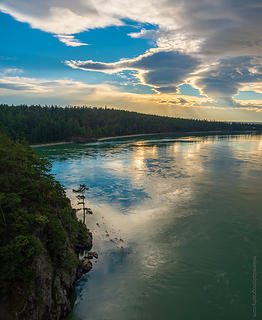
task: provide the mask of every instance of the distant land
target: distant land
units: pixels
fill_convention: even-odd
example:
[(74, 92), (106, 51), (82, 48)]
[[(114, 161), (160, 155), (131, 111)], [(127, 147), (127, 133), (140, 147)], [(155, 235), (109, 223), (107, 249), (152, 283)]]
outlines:
[(0, 128), (6, 132), (12, 139), (19, 140), (26, 140), (31, 144), (36, 144), (60, 142), (84, 142), (95, 141), (100, 138), (143, 134), (197, 132), (227, 132), (262, 131), (262, 124), (254, 123), (199, 120), (193, 119), (175, 118), (145, 114), (134, 112), (105, 108), (77, 107), (60, 107), (54, 106), (26, 105), (10, 106), (1, 104), (0, 107)]

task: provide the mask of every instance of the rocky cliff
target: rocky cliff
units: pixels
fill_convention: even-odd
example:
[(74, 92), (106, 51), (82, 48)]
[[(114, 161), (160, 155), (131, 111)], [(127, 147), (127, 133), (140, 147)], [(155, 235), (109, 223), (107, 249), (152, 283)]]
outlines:
[(70, 294), (76, 280), (84, 272), (89, 271), (92, 266), (88, 260), (80, 261), (78, 253), (91, 250), (92, 245), (92, 235), (83, 223), (77, 220), (76, 213), (71, 207), (70, 201), (66, 196), (62, 186), (49, 174), (50, 164), (44, 159), (38, 158), (28, 146), (11, 141), (5, 134), (0, 135), (0, 264), (0, 320), (57, 320), (66, 316), (71, 309)]
[[(67, 266), (58, 267), (53, 263), (52, 258), (47, 251), (38, 256), (33, 263), (32, 269), (35, 275), (31, 284), (30, 293), (26, 298), (22, 295), (21, 297), (17, 296), (23, 304), (20, 310), (16, 310), (15, 315), (11, 307), (11, 313), (15, 319), (22, 320), (55, 320), (62, 319), (71, 311), (71, 302), (70, 297), (76, 280), (81, 277), (83, 273), (87, 272), (93, 267), (90, 261), (86, 259), (80, 260), (78, 258), (78, 252), (71, 242), (70, 243), (69, 236), (66, 241), (67, 255), (74, 258), (70, 261)], [(82, 247), (86, 250), (90, 250), (92, 246), (92, 234), (86, 230), (86, 240)]]

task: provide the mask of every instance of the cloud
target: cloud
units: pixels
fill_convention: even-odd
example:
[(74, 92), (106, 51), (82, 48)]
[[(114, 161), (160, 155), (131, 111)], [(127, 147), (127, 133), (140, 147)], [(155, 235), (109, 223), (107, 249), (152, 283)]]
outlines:
[(152, 87), (159, 92), (171, 93), (177, 91), (177, 86), (181, 84), (197, 67), (199, 64), (199, 60), (188, 55), (172, 51), (152, 51), (132, 59), (125, 59), (112, 63), (96, 62), (91, 60), (83, 61), (64, 61), (67, 65), (75, 69), (79, 69), (91, 71), (97, 71), (111, 74), (126, 70), (133, 70), (137, 72), (137, 77), (141, 83)]
[(111, 85), (103, 84), (91, 85), (78, 81), (63, 79), (54, 80), (19, 77), (5, 77), (0, 80), (0, 95), (2, 103), (12, 104), (33, 104), (82, 105), (98, 107), (105, 106), (134, 111), (152, 114), (165, 115), (176, 117), (197, 118), (199, 119), (236, 120), (262, 121), (262, 112), (261, 105), (256, 101), (257, 106), (252, 106), (247, 100), (241, 108), (227, 108), (215, 107), (207, 98), (169, 94), (158, 94), (158, 95), (123, 92), (118, 88)]
[(157, 38), (158, 31), (156, 30), (148, 30), (143, 28), (138, 32), (134, 32), (127, 34), (132, 38), (134, 38), (155, 39)]
[[(0, 4), (0, 11), (9, 14), (18, 21), (29, 23), (31, 27), (37, 29), (57, 35), (72, 35), (91, 29), (98, 28), (102, 28), (113, 25), (118, 26), (123, 24), (122, 20), (112, 15), (105, 12), (100, 12), (99, 8), (101, 1), (88, 1), (77, 0), (73, 1), (69, 0), (48, 0), (44, 1), (24, 0), (3, 0)], [(61, 38), (65, 44), (64, 37)]]
[(25, 93), (40, 93), (48, 91), (41, 83), (39, 80), (28, 78), (16, 76), (16, 77), (7, 76), (0, 79), (0, 95), (6, 93), (11, 92), (9, 93), (15, 94), (15, 91), (22, 91)]
[(102, 28), (109, 26), (118, 26), (124, 24), (123, 19), (129, 19), (143, 23), (149, 23), (158, 26), (158, 32), (146, 31), (142, 28), (140, 32), (130, 34), (134, 37), (138, 37), (151, 35), (157, 38), (158, 46), (162, 48), (168, 46), (174, 50), (197, 50), (208, 55), (230, 54), (235, 55), (257, 55), (261, 52), (262, 44), (261, 30), (262, 26), (262, 11), (261, 0), (222, 0), (218, 1), (212, 0), (189, 0), (181, 2), (180, 0), (146, 0), (142, 1), (116, 0), (77, 0), (73, 1), (67, 0), (48, 0), (44, 1), (26, 0), (1, 0), (0, 10), (11, 15), (19, 21), (28, 23), (34, 28), (55, 34), (72, 35), (89, 29)]
[[(135, 108), (138, 112), (140, 108), (150, 113), (150, 106), (152, 106), (157, 110), (161, 104), (161, 108), (156, 112), (160, 115), (162, 106), (176, 105), (177, 108), (182, 107), (189, 107), (193, 108), (202, 104), (207, 104), (207, 99), (198, 97), (185, 97), (181, 95), (167, 94), (166, 93), (157, 95), (147, 94), (141, 94), (125, 92), (121, 91), (121, 89), (111, 85), (105, 84), (101, 84), (91, 85), (78, 81), (66, 79), (54, 80), (19, 77), (6, 76), (0, 79), (0, 93), (1, 101), (8, 103), (10, 98), (14, 103), (33, 103), (37, 104), (41, 103), (45, 104), (49, 102), (54, 103), (64, 101), (65, 104), (73, 104), (99, 106), (108, 105), (130, 109)], [(13, 101), (17, 98), (16, 102)]]
[[(81, 91), (85, 91), (87, 95), (93, 87), (78, 81), (66, 80), (68, 79), (62, 80), (52, 80), (31, 78), (25, 77), (15, 76), (7, 76), (0, 79), (0, 96), (7, 95), (13, 95), (17, 94), (16, 91), (23, 91), (23, 94), (28, 95), (32, 94), (36, 99), (43, 94), (47, 94), (48, 93), (52, 95), (59, 94), (61, 93), (60, 90), (66, 91), (66, 95), (69, 95), (71, 93), (76, 93)], [(17, 93), (20, 94), (20, 92)]]
[[(177, 0), (95, 0), (47, 0), (43, 1), (27, 0), (2, 0), (0, 4), (0, 11), (7, 13), (19, 21), (29, 23), (32, 28), (36, 28), (53, 34), (66, 45), (74, 46), (87, 45), (75, 39), (74, 35), (90, 29), (125, 25), (125, 19), (132, 19), (141, 25), (141, 29), (136, 32), (128, 33), (131, 38), (152, 38), (157, 46), (156, 51), (151, 51), (134, 59), (123, 59), (113, 63), (96, 62), (91, 60), (83, 61), (67, 60), (67, 64), (73, 68), (112, 74), (124, 70), (134, 70), (140, 83), (148, 85), (161, 94), (175, 92), (178, 85), (189, 79), (209, 97), (218, 101), (223, 105), (234, 106), (240, 104), (232, 98), (241, 88), (256, 86), (256, 90), (260, 90), (261, 78), (259, 74), (261, 68), (262, 36), (262, 9), (261, 0), (189, 0), (185, 1)], [(154, 30), (148, 30), (145, 25), (149, 23), (155, 26)]]
[(197, 87), (201, 88), (202, 92), (221, 103), (233, 106), (239, 106), (239, 103), (234, 102), (233, 96), (237, 94), (240, 89), (245, 90), (255, 89), (258, 92), (262, 92), (262, 76), (261, 59), (257, 57), (247, 56), (243, 56), (241, 57), (236, 57), (219, 60), (216, 64), (212, 66), (205, 71), (197, 75), (195, 82)]
[(11, 67), (7, 68), (0, 68), (0, 73), (5, 74), (3, 75), (13, 74), (13, 75), (17, 74), (21, 74), (25, 71), (21, 68), (14, 67)]
[(62, 42), (68, 46), (76, 47), (81, 46), (88, 45), (88, 44), (80, 42), (80, 41), (74, 38), (74, 36), (70, 35), (56, 35), (57, 38)]

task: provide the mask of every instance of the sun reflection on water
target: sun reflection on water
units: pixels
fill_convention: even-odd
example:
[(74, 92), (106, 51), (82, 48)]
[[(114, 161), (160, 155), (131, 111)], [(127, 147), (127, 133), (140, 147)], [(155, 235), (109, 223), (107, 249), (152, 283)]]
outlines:
[[(226, 284), (230, 275), (237, 273), (234, 262), (245, 266), (248, 246), (262, 241), (257, 241), (257, 227), (261, 231), (260, 196), (262, 173), (261, 153), (262, 149), (262, 136), (224, 136), (150, 139), (141, 141), (124, 141), (120, 143), (97, 144), (92, 146), (76, 146), (70, 149), (70, 156), (62, 158), (60, 153), (68, 153), (61, 147), (57, 149), (57, 155), (52, 154), (53, 164), (53, 171), (66, 187), (70, 198), (74, 195), (69, 191), (80, 183), (86, 183), (90, 188), (87, 194), (88, 205), (94, 210), (94, 215), (88, 217), (88, 225), (94, 235), (94, 250), (99, 251), (100, 257), (95, 268), (89, 275), (90, 280), (74, 310), (73, 319), (86, 319), (101, 320), (105, 314), (113, 315), (110, 319), (120, 319), (123, 314), (126, 320), (131, 320), (135, 312), (147, 312), (154, 308), (155, 300), (166, 307), (161, 312), (180, 310), (180, 320), (188, 308), (202, 305), (202, 297), (207, 298), (205, 304), (216, 298), (217, 291), (223, 292), (221, 300), (228, 298), (229, 288), (216, 290), (220, 276)], [(221, 302), (216, 301), (209, 307), (217, 312), (221, 319), (227, 319), (219, 307)], [(235, 287), (232, 293), (236, 300), (242, 293), (233, 281), (230, 286)], [(160, 316), (156, 311), (145, 319), (158, 320)], [(240, 274), (238, 283), (249, 277), (245, 274)], [(211, 313), (206, 318), (204, 312), (200, 318), (204, 320), (212, 318)], [(242, 307), (240, 303), (234, 306), (236, 310)], [(253, 226), (252, 236), (247, 228)], [(167, 303), (172, 297), (172, 303)]]

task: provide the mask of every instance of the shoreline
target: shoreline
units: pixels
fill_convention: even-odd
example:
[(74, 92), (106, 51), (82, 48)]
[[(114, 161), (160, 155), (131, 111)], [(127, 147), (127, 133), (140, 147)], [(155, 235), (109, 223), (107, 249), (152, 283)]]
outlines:
[(186, 134), (184, 135), (192, 134), (209, 133), (223, 133), (223, 132), (227, 133), (229, 132), (221, 131), (196, 131), (192, 132), (188, 131), (182, 132), (184, 131), (181, 131), (177, 132), (169, 132), (157, 133), (139, 134), (126, 135), (120, 136), (116, 136), (100, 138), (96, 141), (104, 141), (118, 139), (126, 138), (139, 137), (148, 136), (165, 135), (177, 135)]
[[(99, 138), (98, 137), (97, 141), (104, 141), (118, 139), (124, 138), (141, 137), (146, 136), (163, 135), (168, 134), (168, 133), (149, 133), (145, 134), (137, 134), (127, 135), (119, 136), (115, 136)], [(171, 134), (170, 132), (169, 135), (170, 134)]]
[[(191, 135), (198, 134), (210, 134), (214, 133), (215, 134), (222, 134), (220, 133), (229, 134), (241, 134), (239, 133), (246, 134), (255, 133), (259, 132), (255, 130), (251, 131), (226, 131), (218, 130), (216, 131), (188, 131), (182, 132), (184, 131), (174, 132), (153, 133), (140, 134), (136, 134), (117, 136), (113, 136), (107, 137), (97, 138), (96, 142), (101, 142), (111, 140), (127, 138), (140, 137), (150, 136), (163, 135), (186, 135), (193, 134)], [(64, 141), (62, 142), (54, 142), (39, 144), (31, 144), (30, 147), (34, 148), (60, 145), (73, 144), (77, 144), (76, 142), (70, 141)], [(88, 142), (84, 142), (81, 144), (91, 143), (87, 141)]]
[(30, 144), (31, 149), (32, 148), (41, 147), (49, 146), (62, 145), (68, 144), (72, 144), (75, 142), (49, 142), (51, 143), (36, 144)]

